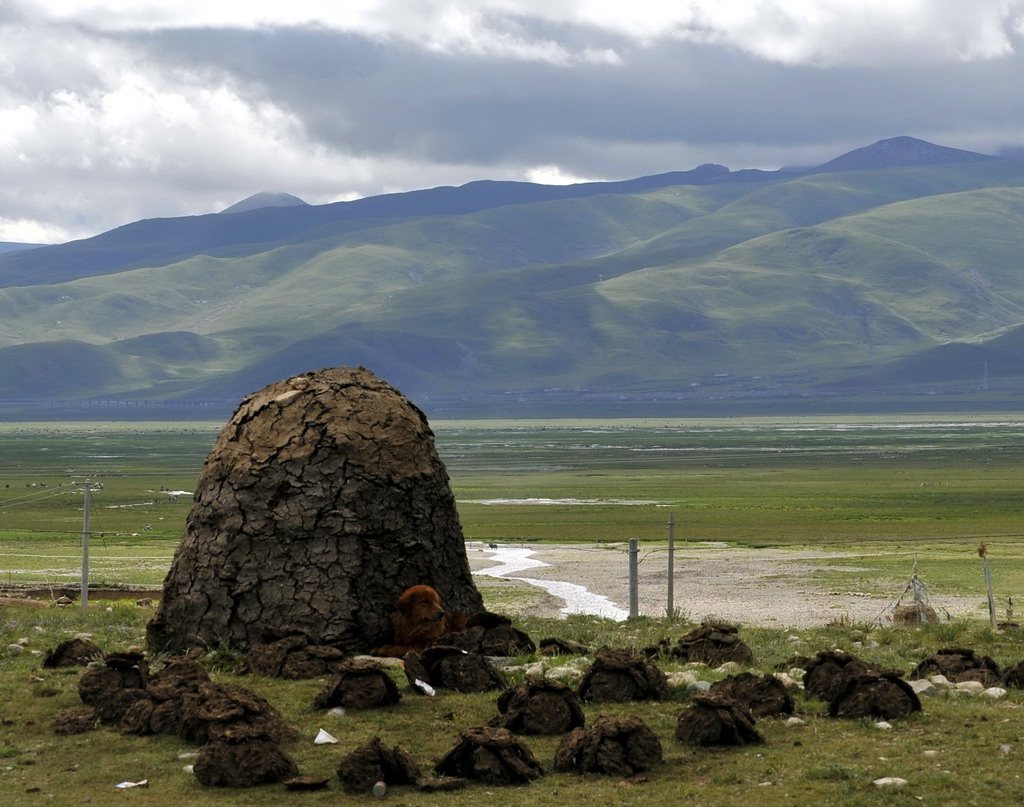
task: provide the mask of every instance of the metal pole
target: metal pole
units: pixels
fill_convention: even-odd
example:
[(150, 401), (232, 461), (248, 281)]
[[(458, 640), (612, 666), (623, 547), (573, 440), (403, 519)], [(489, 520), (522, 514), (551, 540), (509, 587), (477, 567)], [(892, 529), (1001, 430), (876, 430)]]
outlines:
[(674, 513), (670, 511), (668, 523), (668, 556), (667, 579), (667, 617), (672, 618), (675, 612), (674, 601)]
[(983, 562), (983, 566), (986, 583), (988, 604), (991, 626), (993, 630), (997, 630), (997, 620), (993, 588), (990, 570), (987, 555), (987, 546), (983, 539), (979, 544), (978, 553)]
[(629, 617), (634, 618), (638, 616), (638, 538), (631, 538), (629, 541), (628, 556), (629, 562)]
[(90, 525), (91, 493), (92, 488), (91, 482), (87, 480), (84, 487), (83, 530), (82, 556), (81, 589), (80, 601), (83, 609), (87, 608), (88, 602), (89, 560)]

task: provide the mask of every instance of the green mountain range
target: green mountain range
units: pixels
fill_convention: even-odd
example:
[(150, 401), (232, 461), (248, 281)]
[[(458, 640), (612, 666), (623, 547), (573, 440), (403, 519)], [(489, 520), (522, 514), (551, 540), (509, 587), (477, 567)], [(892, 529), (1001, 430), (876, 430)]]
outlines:
[(713, 165), (621, 182), (558, 186), (486, 181), (315, 207), (287, 194), (260, 194), (215, 215), (139, 221), (86, 240), (0, 254), (0, 415), (56, 406), (214, 407), (230, 411), (241, 397), (274, 380), (329, 365), (365, 365), (434, 415), (603, 415), (629, 412), (669, 415), (750, 412), (1014, 408), (1024, 384), (1024, 160), (994, 158), (901, 136), (853, 151), (812, 170), (736, 171)]

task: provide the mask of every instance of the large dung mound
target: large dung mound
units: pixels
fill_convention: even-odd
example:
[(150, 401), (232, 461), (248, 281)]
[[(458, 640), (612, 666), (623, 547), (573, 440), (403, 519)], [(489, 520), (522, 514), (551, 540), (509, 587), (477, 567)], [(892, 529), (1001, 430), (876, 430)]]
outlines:
[(336, 368), (307, 373), (272, 384), (244, 399), (221, 433), (203, 468), (182, 540), (165, 582), (160, 607), (149, 627), (149, 641), (155, 650), (175, 652), (196, 646), (228, 646), (246, 651), (271, 629), (301, 630), (316, 642), (353, 650), (373, 646), (387, 635), (396, 597), (409, 586), (427, 583), (440, 593), (447, 609), (471, 615), (482, 611), (482, 600), (472, 580), (452, 491), (424, 414), (395, 389), (363, 368)]

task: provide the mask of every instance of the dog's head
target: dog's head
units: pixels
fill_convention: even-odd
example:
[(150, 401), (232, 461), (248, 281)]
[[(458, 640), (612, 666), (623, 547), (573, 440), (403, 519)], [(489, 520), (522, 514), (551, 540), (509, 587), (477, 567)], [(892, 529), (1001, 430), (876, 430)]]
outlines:
[(400, 596), (396, 604), (397, 610), (408, 620), (415, 623), (438, 622), (444, 619), (446, 615), (440, 596), (436, 590), (426, 585), (415, 585), (405, 590)]

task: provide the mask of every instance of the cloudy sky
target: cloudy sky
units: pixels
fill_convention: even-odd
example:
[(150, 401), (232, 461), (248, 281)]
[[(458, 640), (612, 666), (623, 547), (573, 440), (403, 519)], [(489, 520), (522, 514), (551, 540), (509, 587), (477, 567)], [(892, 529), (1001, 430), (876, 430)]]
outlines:
[(512, 179), (554, 183), (635, 177), (714, 162), (737, 168), (818, 164), (853, 148), (902, 134), (987, 153), (1024, 153), (1024, 0), (389, 0), (0, 0), (0, 241), (55, 242), (84, 237), (142, 218), (210, 213), (262, 190), (290, 192), (314, 204), (481, 179)]

